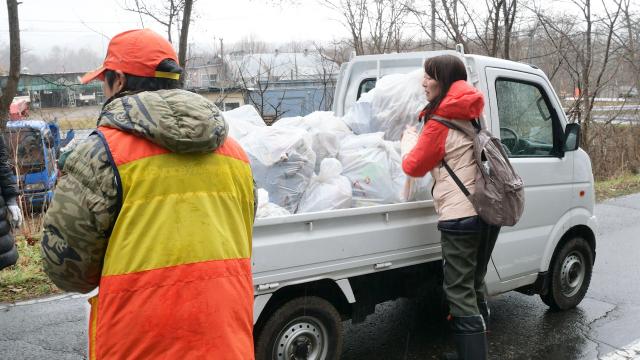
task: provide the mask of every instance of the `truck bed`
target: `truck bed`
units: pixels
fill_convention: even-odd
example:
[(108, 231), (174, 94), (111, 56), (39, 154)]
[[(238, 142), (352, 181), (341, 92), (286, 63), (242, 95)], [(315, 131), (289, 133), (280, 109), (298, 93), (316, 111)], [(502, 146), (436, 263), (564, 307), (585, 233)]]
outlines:
[(337, 280), (393, 268), (397, 268), (440, 259), (440, 237), (437, 228), (437, 217), (432, 200), (424, 201), (328, 211), (270, 218), (257, 219), (254, 226), (253, 245), (253, 264), (254, 284), (260, 292), (269, 292), (286, 285), (291, 285), (321, 279), (332, 279)]

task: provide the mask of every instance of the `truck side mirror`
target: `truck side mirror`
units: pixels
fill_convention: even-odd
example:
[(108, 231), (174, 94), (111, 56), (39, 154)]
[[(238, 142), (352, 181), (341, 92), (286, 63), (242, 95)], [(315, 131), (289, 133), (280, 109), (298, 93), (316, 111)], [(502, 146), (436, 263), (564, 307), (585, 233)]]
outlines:
[(574, 151), (578, 149), (580, 145), (580, 124), (575, 123), (571, 123), (566, 125), (565, 131), (564, 150), (566, 152)]

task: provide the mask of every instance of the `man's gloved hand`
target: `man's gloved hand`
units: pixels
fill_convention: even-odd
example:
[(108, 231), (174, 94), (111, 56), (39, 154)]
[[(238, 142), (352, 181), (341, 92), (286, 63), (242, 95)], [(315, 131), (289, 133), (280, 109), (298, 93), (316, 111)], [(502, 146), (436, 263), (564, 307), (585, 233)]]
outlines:
[(15, 227), (18, 228), (22, 226), (23, 217), (22, 212), (20, 208), (17, 204), (11, 204), (13, 205), (8, 205), (8, 208), (11, 215), (11, 219)]
[(408, 154), (415, 146), (417, 142), (418, 138), (418, 134), (415, 126), (408, 126), (403, 133), (400, 144), (401, 148), (401, 157), (404, 158), (406, 154)]

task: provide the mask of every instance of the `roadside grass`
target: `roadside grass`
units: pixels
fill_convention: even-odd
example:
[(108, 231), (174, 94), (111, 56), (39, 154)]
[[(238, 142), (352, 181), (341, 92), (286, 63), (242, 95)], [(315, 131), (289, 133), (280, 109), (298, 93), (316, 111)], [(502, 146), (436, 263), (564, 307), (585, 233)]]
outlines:
[[(62, 293), (48, 278), (42, 268), (42, 262), (40, 252), (40, 241), (42, 234), (42, 215), (34, 214), (20, 234), (16, 237), (19, 250), (20, 257), (17, 265), (0, 271), (0, 303), (9, 303)], [(640, 192), (640, 175), (626, 174), (609, 180), (597, 181), (595, 187), (597, 202), (616, 197)]]
[(640, 192), (640, 175), (628, 173), (608, 180), (596, 181), (595, 185), (596, 199), (597, 202), (601, 202), (608, 199), (631, 194)]
[(29, 239), (23, 235), (16, 236), (19, 254), (18, 264), (0, 271), (0, 303), (9, 303), (51, 295), (61, 292), (49, 279), (43, 271), (40, 250), (39, 242), (41, 234)]

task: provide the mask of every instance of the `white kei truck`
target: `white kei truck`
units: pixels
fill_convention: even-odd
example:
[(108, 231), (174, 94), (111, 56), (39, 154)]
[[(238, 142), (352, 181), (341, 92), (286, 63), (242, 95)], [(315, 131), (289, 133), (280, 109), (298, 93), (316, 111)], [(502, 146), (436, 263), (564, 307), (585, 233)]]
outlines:
[[(376, 80), (388, 74), (407, 73), (422, 67), (426, 58), (443, 54), (459, 56), (466, 65), (469, 82), (485, 94), (485, 108), (482, 121), (484, 127), (500, 137), (510, 156), (510, 160), (525, 183), (525, 210), (517, 226), (502, 228), (493, 253), (486, 278), (488, 292), (493, 295), (515, 290), (530, 295), (539, 294), (543, 302), (555, 309), (568, 309), (576, 306), (584, 297), (590, 282), (596, 247), (596, 219), (594, 215), (594, 183), (590, 159), (579, 146), (580, 126), (568, 121), (559, 99), (544, 72), (532, 65), (476, 55), (466, 55), (460, 50), (359, 56), (342, 65), (335, 91), (333, 110), (338, 117), (344, 115), (362, 94), (375, 86)], [(255, 290), (254, 329), (256, 356), (257, 360), (307, 359), (312, 360), (339, 359), (343, 342), (342, 321), (362, 322), (381, 302), (427, 293), (441, 293), (442, 270), (440, 238), (433, 200), (300, 214), (255, 220), (252, 263)]]

